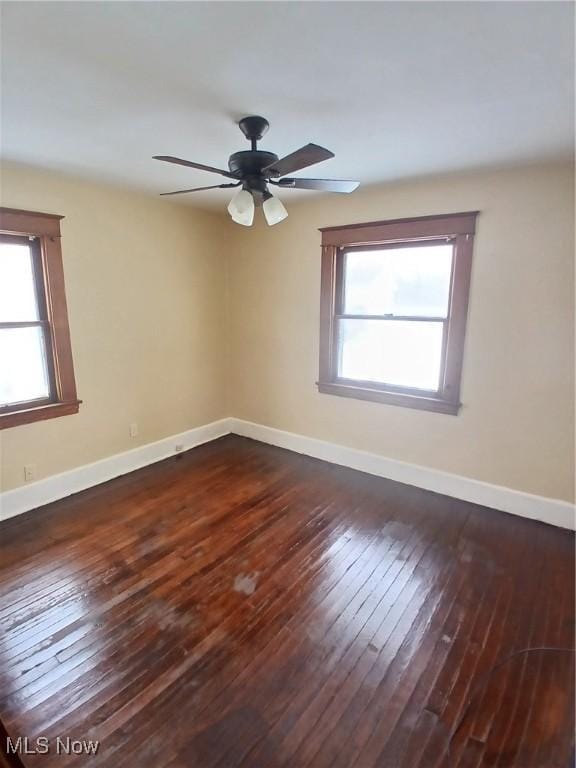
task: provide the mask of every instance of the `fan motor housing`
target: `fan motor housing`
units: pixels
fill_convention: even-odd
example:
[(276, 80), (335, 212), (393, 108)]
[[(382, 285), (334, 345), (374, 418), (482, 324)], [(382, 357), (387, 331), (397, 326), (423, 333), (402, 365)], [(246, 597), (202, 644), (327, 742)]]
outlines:
[(241, 178), (248, 176), (254, 176), (261, 175), (262, 169), (270, 165), (278, 160), (278, 156), (274, 153), (257, 150), (238, 151), (231, 155), (228, 162), (230, 172)]

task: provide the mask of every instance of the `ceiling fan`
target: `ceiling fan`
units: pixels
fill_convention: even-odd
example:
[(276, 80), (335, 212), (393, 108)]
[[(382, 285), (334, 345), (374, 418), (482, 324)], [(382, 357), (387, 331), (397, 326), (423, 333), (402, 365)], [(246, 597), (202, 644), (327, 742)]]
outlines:
[(262, 207), (267, 223), (272, 226), (289, 216), (286, 209), (280, 200), (272, 195), (268, 188), (269, 184), (288, 189), (305, 189), (331, 192), (350, 193), (360, 185), (358, 181), (299, 178), (293, 178), (284, 176), (335, 156), (333, 152), (311, 142), (281, 159), (275, 154), (257, 149), (257, 143), (269, 129), (269, 122), (261, 116), (248, 116), (239, 121), (239, 128), (251, 144), (251, 150), (235, 152), (231, 155), (228, 162), (229, 171), (165, 155), (153, 157), (158, 160), (216, 173), (232, 180), (228, 183), (164, 193), (161, 195), (176, 195), (211, 189), (241, 187), (228, 204), (228, 211), (235, 222), (245, 226), (251, 226), (254, 218), (255, 207)]

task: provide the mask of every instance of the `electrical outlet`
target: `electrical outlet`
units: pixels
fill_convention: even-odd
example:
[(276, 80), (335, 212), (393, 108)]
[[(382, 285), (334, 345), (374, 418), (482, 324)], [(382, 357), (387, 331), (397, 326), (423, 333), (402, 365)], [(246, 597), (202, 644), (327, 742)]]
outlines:
[(129, 433), (131, 438), (137, 437), (138, 433), (138, 424), (136, 423), (131, 423), (129, 426)]
[(181, 444), (176, 444), (175, 447), (175, 451), (176, 453), (180, 453), (183, 452), (184, 448), (185, 447)]
[(36, 465), (34, 464), (24, 465), (24, 478), (25, 482), (30, 482), (34, 480), (36, 472)]

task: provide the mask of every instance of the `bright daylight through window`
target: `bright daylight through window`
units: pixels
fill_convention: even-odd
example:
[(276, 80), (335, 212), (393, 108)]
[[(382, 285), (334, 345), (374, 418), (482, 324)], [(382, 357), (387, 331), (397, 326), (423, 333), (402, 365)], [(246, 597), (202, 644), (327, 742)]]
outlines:
[(374, 223), (323, 230), (321, 347), (319, 388), (322, 392), (456, 414), (460, 406), (459, 393), (473, 238), (476, 213)]
[(69, 333), (60, 242), (60, 216), (7, 209), (0, 209), (0, 429), (31, 422), (76, 413), (79, 405), (76, 394)]
[(344, 255), (344, 311), (339, 320), (340, 354), (339, 375), (344, 378), (370, 381), (434, 391), (438, 389), (441, 364), (443, 329), (447, 317), (453, 246), (448, 244), (400, 248), (351, 251)]
[(51, 386), (46, 349), (46, 327), (41, 316), (34, 272), (34, 239), (2, 236), (0, 240), (0, 357), (2, 364), (0, 371), (0, 406), (13, 405), (28, 402), (50, 399)]

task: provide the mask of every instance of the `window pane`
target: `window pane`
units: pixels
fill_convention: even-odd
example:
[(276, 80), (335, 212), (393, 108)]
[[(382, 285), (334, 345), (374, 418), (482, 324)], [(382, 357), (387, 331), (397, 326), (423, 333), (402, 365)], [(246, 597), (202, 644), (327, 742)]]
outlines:
[(344, 319), (339, 321), (340, 339), (339, 376), (343, 378), (370, 381), (406, 387), (437, 391), (439, 387), (442, 345), (443, 322), (367, 320)]
[(348, 252), (345, 257), (344, 290), (344, 314), (362, 314), (447, 317), (453, 246), (445, 243), (437, 245)]
[(0, 242), (0, 321), (32, 321), (38, 319), (38, 312), (33, 274), (31, 247), (26, 240), (21, 244)]
[(40, 398), (48, 397), (50, 392), (46, 360), (46, 352), (42, 328), (37, 327), (0, 329), (0, 405), (12, 404)]

